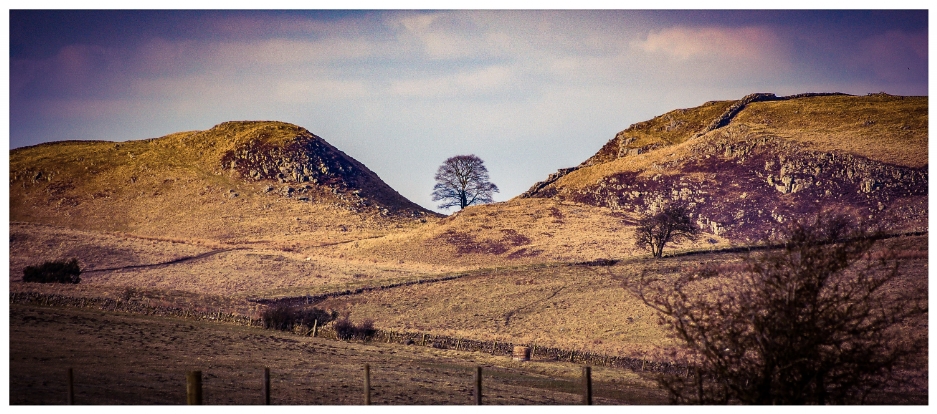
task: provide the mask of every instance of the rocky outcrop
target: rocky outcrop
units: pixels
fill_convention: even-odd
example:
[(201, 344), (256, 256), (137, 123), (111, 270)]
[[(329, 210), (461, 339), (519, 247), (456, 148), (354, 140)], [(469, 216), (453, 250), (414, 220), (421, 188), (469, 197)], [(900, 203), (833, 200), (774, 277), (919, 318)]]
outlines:
[(728, 125), (730, 121), (750, 103), (755, 102), (778, 100), (775, 94), (771, 93), (754, 93), (746, 96), (729, 107), (725, 112), (715, 119), (704, 129), (695, 134), (694, 138), (701, 136), (711, 131)]
[(566, 168), (560, 169), (555, 173), (550, 174), (546, 180), (538, 182), (525, 192), (518, 197), (523, 198), (530, 198), (539, 193), (542, 189), (568, 174), (578, 169), (580, 167), (576, 167)]
[(809, 151), (793, 142), (770, 136), (749, 136), (733, 129), (723, 136), (694, 145), (689, 156), (658, 165), (646, 173), (624, 172), (608, 176), (592, 186), (569, 192), (558, 191), (555, 197), (642, 214), (670, 200), (682, 200), (690, 205), (698, 225), (715, 234), (746, 241), (755, 241), (768, 237), (789, 220), (812, 215), (824, 210), (833, 210), (852, 215), (872, 225), (895, 230), (926, 230), (928, 168), (910, 168), (886, 164), (850, 154)]
[(310, 134), (298, 135), (284, 144), (278, 145), (268, 143), (262, 133), (260, 137), (224, 154), (221, 160), (222, 167), (239, 173), (242, 178), (250, 181), (273, 180), (282, 183), (309, 183), (353, 188), (367, 180), (366, 173), (345, 155), (317, 136)]
[[(238, 175), (246, 181), (274, 181), (283, 185), (275, 192), (284, 197), (304, 201), (316, 201), (316, 192), (330, 193), (354, 211), (365, 209), (374, 209), (382, 215), (400, 214), (418, 216), (428, 213), (425, 209), (411, 202), (392, 189), (364, 165), (343, 153), (321, 138), (301, 128), (299, 133), (289, 140), (273, 140), (263, 132), (232, 150), (225, 152), (221, 159), (221, 167)], [(273, 187), (269, 186), (267, 192), (273, 191)]]

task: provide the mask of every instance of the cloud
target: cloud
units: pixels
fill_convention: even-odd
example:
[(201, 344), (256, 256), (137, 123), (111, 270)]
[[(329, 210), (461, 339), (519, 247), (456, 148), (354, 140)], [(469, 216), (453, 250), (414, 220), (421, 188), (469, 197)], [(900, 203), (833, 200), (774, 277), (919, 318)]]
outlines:
[(490, 66), (467, 70), (439, 76), (413, 79), (401, 79), (392, 81), (388, 89), (392, 95), (409, 98), (421, 97), (432, 98), (446, 97), (451, 98), (458, 98), (473, 97), (483, 95), (489, 95), (494, 92), (500, 91), (512, 85), (515, 78), (515, 74), (512, 68), (504, 66)]
[(276, 86), (274, 100), (283, 103), (295, 103), (326, 102), (338, 99), (349, 99), (362, 98), (368, 96), (370, 92), (367, 83), (357, 80), (339, 80), (327, 79), (288, 79), (277, 81)]
[(682, 61), (697, 59), (721, 59), (726, 58), (751, 61), (764, 60), (779, 60), (786, 55), (784, 41), (773, 31), (767, 27), (749, 26), (740, 28), (718, 27), (672, 27), (649, 33), (645, 39), (632, 42), (634, 48), (653, 54), (662, 54), (675, 60)]

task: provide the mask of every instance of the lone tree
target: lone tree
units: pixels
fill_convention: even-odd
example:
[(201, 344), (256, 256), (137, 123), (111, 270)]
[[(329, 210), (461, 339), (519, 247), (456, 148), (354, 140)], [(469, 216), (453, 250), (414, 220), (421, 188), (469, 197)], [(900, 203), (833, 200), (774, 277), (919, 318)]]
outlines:
[(694, 272), (685, 272), (675, 277), (642, 277), (626, 282), (626, 287), (659, 313), (660, 321), (684, 347), (690, 368), (675, 374), (660, 374), (654, 379), (669, 392), (674, 402), (695, 403), (790, 404), (864, 403), (869, 393), (902, 385), (895, 372), (918, 363), (926, 366), (927, 332), (913, 326), (927, 325), (927, 288), (914, 288), (899, 279), (898, 257), (888, 248), (875, 248), (879, 236), (862, 231), (843, 216), (822, 216), (809, 223), (798, 223), (789, 229), (782, 247), (747, 256), (741, 265), (705, 266)]
[(673, 202), (666, 205), (657, 213), (646, 215), (639, 220), (635, 233), (637, 247), (650, 250), (654, 258), (661, 258), (665, 244), (684, 240), (697, 240), (700, 230), (690, 217), (689, 207), (681, 202)]
[(459, 206), (461, 210), (470, 205), (480, 203), (489, 203), (493, 201), (492, 194), (499, 191), (496, 185), (490, 182), (487, 170), (481, 159), (474, 155), (459, 155), (448, 159), (440, 166), (435, 176), (436, 183), (432, 196), (432, 201), (442, 201), (438, 208), (447, 209), (454, 206)]

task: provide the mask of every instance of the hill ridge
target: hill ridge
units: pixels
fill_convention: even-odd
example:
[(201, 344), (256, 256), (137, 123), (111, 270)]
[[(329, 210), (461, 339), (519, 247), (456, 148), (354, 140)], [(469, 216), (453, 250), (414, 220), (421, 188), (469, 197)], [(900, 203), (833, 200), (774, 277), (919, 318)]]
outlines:
[[(772, 234), (787, 221), (826, 209), (837, 209), (862, 221), (876, 223), (893, 231), (926, 229), (927, 175), (927, 97), (897, 97), (881, 93), (858, 96), (837, 93), (809, 93), (781, 97), (759, 92), (731, 102), (709, 102), (697, 108), (679, 109), (629, 127), (603, 146), (597, 153), (576, 167), (561, 169), (517, 198), (551, 198), (576, 202), (634, 214), (644, 214), (671, 200), (686, 200), (694, 209), (696, 222), (711, 233), (742, 242), (757, 241)], [(704, 115), (715, 115), (704, 121)]]
[[(639, 128), (650, 121), (644, 121), (632, 125), (617, 134), (610, 140), (594, 155), (577, 166), (559, 169), (554, 173), (550, 174), (547, 179), (536, 183), (518, 197), (523, 198), (533, 197), (537, 192), (566, 175), (583, 167), (599, 163), (608, 162), (621, 157), (632, 155), (639, 155), (661, 147), (658, 143), (639, 147), (628, 147), (637, 140), (623, 136), (627, 131)], [(827, 96), (853, 96), (844, 93), (836, 92), (825, 92), (813, 93), (809, 92), (779, 97), (772, 93), (754, 93), (747, 95), (733, 103), (718, 116), (711, 120), (706, 127), (690, 135), (688, 139), (698, 138), (710, 132), (728, 125), (734, 117), (750, 104), (755, 102), (778, 101), (803, 98)], [(606, 154), (611, 152), (617, 154), (610, 159)], [(706, 104), (715, 103), (711, 101)]]
[[(120, 142), (102, 141), (61, 141), (10, 150), (11, 219), (87, 229), (158, 232), (159, 222), (191, 236), (197, 227), (211, 234), (233, 236), (246, 232), (252, 237), (297, 226), (278, 222), (276, 215), (309, 216), (308, 230), (330, 228), (345, 232), (350, 228), (383, 226), (396, 220), (437, 216), (400, 195), (363, 164), (302, 127), (280, 121), (228, 121), (206, 130), (179, 132), (156, 138)], [(191, 221), (190, 229), (172, 223)], [(314, 225), (335, 221), (328, 226)], [(240, 227), (245, 230), (228, 231)]]

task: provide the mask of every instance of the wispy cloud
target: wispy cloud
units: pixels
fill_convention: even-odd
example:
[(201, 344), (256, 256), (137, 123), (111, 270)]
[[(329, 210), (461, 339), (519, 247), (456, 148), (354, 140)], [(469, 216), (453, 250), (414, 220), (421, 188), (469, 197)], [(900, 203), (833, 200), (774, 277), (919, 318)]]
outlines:
[(731, 66), (741, 62), (760, 67), (766, 65), (785, 65), (789, 60), (789, 48), (785, 41), (771, 29), (766, 27), (748, 26), (735, 28), (725, 27), (672, 27), (649, 33), (645, 39), (632, 42), (632, 46), (647, 53), (664, 55), (676, 61), (719, 61)]

